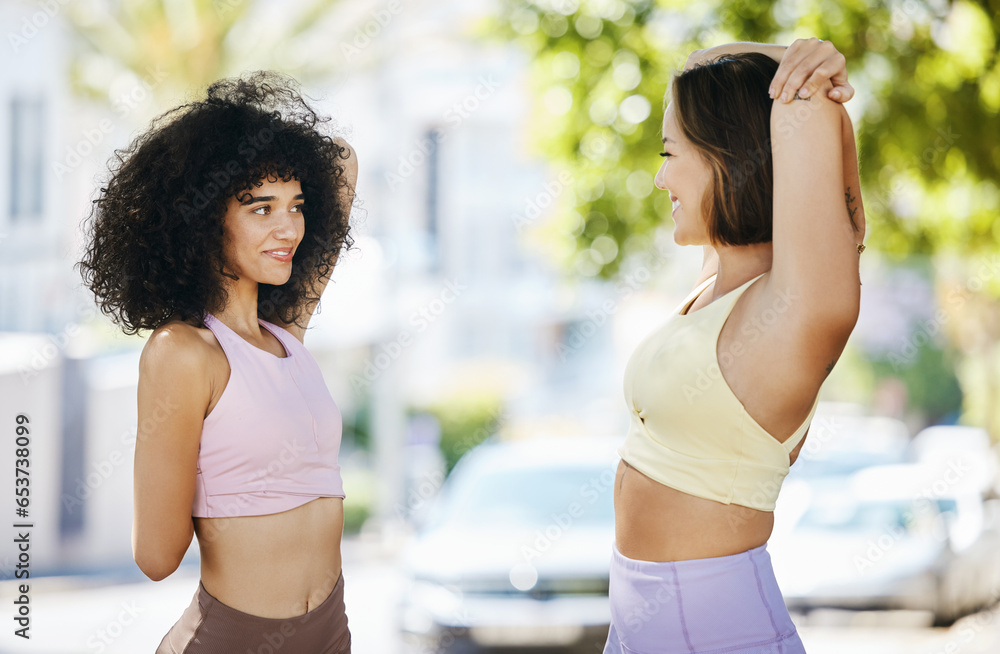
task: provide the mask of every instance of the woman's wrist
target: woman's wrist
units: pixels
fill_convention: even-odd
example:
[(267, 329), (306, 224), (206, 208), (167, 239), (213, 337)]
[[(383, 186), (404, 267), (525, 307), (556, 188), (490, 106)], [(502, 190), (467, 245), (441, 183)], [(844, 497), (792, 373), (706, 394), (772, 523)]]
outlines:
[(766, 44), (750, 42), (735, 42), (695, 51), (689, 55), (685, 68), (686, 70), (720, 55), (750, 52), (756, 52), (767, 55), (779, 63), (787, 50), (788, 46), (773, 44)]

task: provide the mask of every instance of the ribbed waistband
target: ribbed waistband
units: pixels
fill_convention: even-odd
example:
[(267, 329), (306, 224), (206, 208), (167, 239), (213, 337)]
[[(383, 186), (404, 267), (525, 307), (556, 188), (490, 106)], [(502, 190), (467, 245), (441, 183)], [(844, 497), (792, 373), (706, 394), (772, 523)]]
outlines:
[(198, 601), (203, 611), (207, 612), (210, 606), (213, 614), (228, 617), (249, 624), (265, 624), (278, 625), (282, 623), (293, 622), (306, 623), (319, 614), (327, 612), (337, 604), (342, 603), (344, 579), (342, 570), (336, 584), (327, 597), (321, 604), (301, 615), (284, 618), (270, 618), (251, 614), (241, 611), (222, 602), (209, 593), (204, 587), (203, 582), (199, 579)]
[(669, 570), (679, 570), (691, 574), (696, 574), (700, 571), (713, 573), (731, 567), (737, 567), (745, 563), (749, 559), (755, 559), (767, 553), (766, 547), (767, 543), (751, 549), (731, 555), (674, 561), (660, 562), (632, 559), (622, 554), (617, 547), (617, 543), (613, 539), (613, 557), (618, 565), (630, 570), (655, 576), (660, 575)]

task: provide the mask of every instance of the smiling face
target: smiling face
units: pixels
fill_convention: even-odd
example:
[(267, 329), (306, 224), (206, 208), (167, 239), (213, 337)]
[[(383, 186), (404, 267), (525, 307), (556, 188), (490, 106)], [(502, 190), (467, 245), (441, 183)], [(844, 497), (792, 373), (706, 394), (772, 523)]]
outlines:
[(224, 254), (227, 271), (234, 273), (242, 279), (279, 286), (289, 280), (292, 270), (292, 257), (304, 235), (303, 197), (300, 183), (296, 178), (286, 182), (272, 177), (264, 180), (260, 187), (254, 186), (229, 198), (223, 225), (225, 240)]
[(656, 187), (670, 192), (670, 197), (673, 204), (672, 216), (675, 222), (674, 239), (678, 245), (702, 245), (710, 242), (702, 207), (702, 200), (711, 182), (711, 168), (703, 159), (690, 141), (685, 138), (676, 120), (674, 104), (670, 102), (665, 112), (662, 126), (664, 150), (667, 154), (655, 178)]

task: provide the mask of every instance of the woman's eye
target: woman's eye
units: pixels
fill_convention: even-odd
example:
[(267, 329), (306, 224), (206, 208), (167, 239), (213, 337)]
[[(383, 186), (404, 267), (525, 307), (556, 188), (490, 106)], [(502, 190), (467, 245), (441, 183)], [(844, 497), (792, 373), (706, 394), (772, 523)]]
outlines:
[[(259, 215), (266, 215), (269, 211), (269, 205), (263, 205), (252, 210), (251, 209), (251, 213), (255, 213)], [(293, 210), (298, 213), (302, 213), (303, 208), (304, 204), (300, 204), (292, 207)], [(259, 213), (264, 209), (265, 213)]]
[(669, 157), (673, 156), (671, 153), (667, 152), (662, 152), (660, 153), (659, 153), (661, 157)]

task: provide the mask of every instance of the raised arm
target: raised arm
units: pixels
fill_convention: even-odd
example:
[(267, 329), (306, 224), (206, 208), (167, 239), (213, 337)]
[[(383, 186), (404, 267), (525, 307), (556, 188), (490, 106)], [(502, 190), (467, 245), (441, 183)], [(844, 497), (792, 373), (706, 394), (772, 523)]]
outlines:
[(860, 191), (859, 167), (856, 143), (852, 121), (845, 110), (842, 114), (842, 150), (844, 177), (846, 186), (844, 195), (849, 217), (854, 230), (857, 243), (862, 245), (866, 231), (865, 213)]
[[(828, 80), (812, 98), (785, 103), (773, 102), (771, 116), (772, 155), (774, 175), (772, 284), (799, 299), (791, 304), (792, 316), (814, 336), (849, 334), (857, 320), (860, 300), (859, 258), (857, 244), (863, 236), (863, 218), (857, 185), (857, 154), (847, 154), (853, 147), (853, 135), (843, 106), (825, 96), (833, 84)], [(852, 226), (852, 211), (861, 231)], [(845, 162), (846, 155), (855, 159)]]
[[(344, 174), (346, 185), (343, 190), (342, 202), (345, 214), (349, 216), (354, 198), (358, 175), (358, 162), (356, 153), (346, 141), (337, 137), (334, 142), (347, 150), (348, 158), (342, 160), (345, 169)], [(331, 254), (327, 262), (329, 266), (329, 273), (325, 276), (316, 275), (316, 278), (312, 280), (312, 294), (316, 298), (305, 303), (304, 308), (307, 326), (325, 289), (332, 275), (339, 253), (339, 251)], [(305, 328), (293, 323), (275, 322), (297, 338), (300, 342), (304, 342)]]
[[(345, 140), (338, 138), (333, 141), (347, 150), (348, 158), (343, 160), (345, 180), (348, 184), (344, 187), (342, 200), (345, 214), (349, 216), (353, 203), (358, 175), (358, 161), (356, 153)], [(330, 272), (328, 276), (318, 277), (313, 283), (313, 289), (317, 297), (321, 295), (329, 281), (339, 253), (334, 253), (329, 260)], [(312, 301), (306, 305), (307, 315), (311, 316), (315, 309), (317, 301)]]
[(780, 63), (772, 82), (770, 97), (790, 103), (799, 91), (802, 97), (809, 97), (828, 80), (832, 80), (832, 88), (827, 89), (827, 98), (843, 103), (853, 98), (854, 90), (847, 80), (846, 59), (831, 42), (815, 38), (795, 40), (790, 46), (749, 42), (735, 42), (695, 51), (689, 56), (685, 66), (685, 70), (724, 54), (731, 54), (747, 52), (760, 52)]
[[(812, 38), (795, 40), (791, 46), (750, 42), (734, 42), (692, 52), (686, 61), (685, 70), (709, 61), (721, 55), (754, 52), (767, 55), (779, 63), (772, 85), (771, 97), (781, 99), (782, 93), (786, 102), (791, 102), (796, 95), (796, 90), (806, 87), (805, 95), (812, 95), (821, 84), (828, 84), (827, 97), (841, 104), (852, 98), (855, 91), (847, 81), (846, 60), (831, 42)], [(856, 241), (861, 242), (863, 238), (863, 209), (860, 204), (856, 146), (850, 120), (845, 111), (841, 116), (846, 123), (843, 146), (844, 176), (848, 183), (844, 193), (853, 193), (844, 197), (856, 197), (857, 210), (861, 213), (862, 228)], [(718, 270), (718, 254), (710, 243), (703, 246), (703, 267), (697, 283), (705, 280)]]

